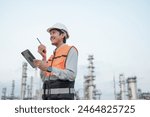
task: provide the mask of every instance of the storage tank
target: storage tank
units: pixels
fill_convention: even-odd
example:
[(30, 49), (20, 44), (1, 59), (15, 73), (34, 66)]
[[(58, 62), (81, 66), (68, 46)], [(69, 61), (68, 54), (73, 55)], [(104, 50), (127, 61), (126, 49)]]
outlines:
[(131, 100), (136, 100), (137, 98), (137, 84), (136, 77), (131, 77), (127, 79), (128, 89), (128, 99)]

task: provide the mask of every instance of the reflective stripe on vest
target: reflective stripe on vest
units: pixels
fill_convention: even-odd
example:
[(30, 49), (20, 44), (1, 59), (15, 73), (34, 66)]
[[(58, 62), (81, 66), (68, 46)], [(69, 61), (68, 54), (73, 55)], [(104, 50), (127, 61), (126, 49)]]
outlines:
[(75, 92), (74, 88), (59, 88), (55, 89), (45, 89), (45, 93), (43, 91), (42, 94), (64, 94), (74, 93)]

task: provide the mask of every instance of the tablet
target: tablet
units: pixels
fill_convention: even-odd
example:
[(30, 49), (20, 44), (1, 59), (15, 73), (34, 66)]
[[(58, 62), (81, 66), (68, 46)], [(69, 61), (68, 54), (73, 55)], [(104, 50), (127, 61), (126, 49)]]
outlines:
[(21, 53), (31, 66), (34, 68), (36, 67), (33, 63), (33, 61), (35, 58), (31, 52), (27, 49), (25, 51), (21, 52)]

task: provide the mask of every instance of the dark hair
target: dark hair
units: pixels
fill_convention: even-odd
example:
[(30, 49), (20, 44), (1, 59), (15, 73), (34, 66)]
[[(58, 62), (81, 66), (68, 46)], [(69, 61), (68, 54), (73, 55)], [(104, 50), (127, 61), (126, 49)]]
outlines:
[(64, 36), (63, 43), (66, 43), (66, 38)]

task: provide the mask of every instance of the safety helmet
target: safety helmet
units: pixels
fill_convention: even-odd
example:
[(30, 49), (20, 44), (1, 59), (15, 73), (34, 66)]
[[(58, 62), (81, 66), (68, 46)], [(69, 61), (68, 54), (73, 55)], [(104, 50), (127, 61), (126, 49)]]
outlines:
[(47, 32), (51, 33), (49, 32), (54, 29), (58, 29), (65, 33), (65, 37), (66, 39), (69, 38), (68, 30), (65, 25), (60, 23), (57, 23), (55, 24), (51, 27), (47, 29)]

